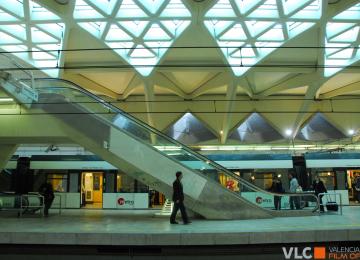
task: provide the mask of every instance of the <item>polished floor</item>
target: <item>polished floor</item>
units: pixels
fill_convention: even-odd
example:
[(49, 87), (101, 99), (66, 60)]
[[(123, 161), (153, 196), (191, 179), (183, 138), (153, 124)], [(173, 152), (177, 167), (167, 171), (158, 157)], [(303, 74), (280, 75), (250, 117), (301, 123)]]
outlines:
[(344, 207), (343, 214), (325, 214), (306, 217), (297, 217), (245, 220), (212, 220), (194, 219), (192, 225), (170, 225), (168, 218), (153, 216), (157, 210), (98, 210), (94, 209), (70, 210), (62, 210), (61, 215), (54, 209), (47, 219), (38, 215), (25, 215), (21, 218), (17, 218), (15, 212), (0, 212), (0, 244), (36, 244), (97, 245), (215, 245), (285, 243), (293, 243), (336, 241), (360, 241), (360, 207), (351, 207)]

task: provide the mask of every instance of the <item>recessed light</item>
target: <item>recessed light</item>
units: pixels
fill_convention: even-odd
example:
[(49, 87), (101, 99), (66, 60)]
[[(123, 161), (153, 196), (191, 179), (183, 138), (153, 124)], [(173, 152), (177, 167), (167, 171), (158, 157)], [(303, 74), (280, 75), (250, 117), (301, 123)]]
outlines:
[(292, 132), (292, 130), (291, 129), (287, 129), (285, 132), (286, 136), (291, 136)]
[(352, 129), (348, 130), (348, 132), (349, 135), (354, 135), (355, 133), (356, 132)]
[(15, 100), (12, 98), (0, 98), (0, 102), (12, 102)]

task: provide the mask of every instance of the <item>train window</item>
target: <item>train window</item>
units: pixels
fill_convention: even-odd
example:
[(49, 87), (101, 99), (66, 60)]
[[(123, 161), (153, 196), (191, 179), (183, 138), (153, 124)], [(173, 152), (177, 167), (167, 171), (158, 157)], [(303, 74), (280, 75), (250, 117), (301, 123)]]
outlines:
[(52, 185), (55, 192), (68, 192), (67, 188), (68, 186), (68, 174), (65, 174), (56, 173), (52, 174), (48, 174), (47, 177), (48, 183), (49, 181)]
[(136, 192), (135, 191), (135, 179), (123, 173), (118, 173), (116, 179), (116, 188), (117, 192), (130, 193)]
[[(318, 174), (320, 178), (323, 182), (327, 190), (334, 190), (335, 186), (336, 188), (336, 183), (335, 172), (331, 171), (320, 171), (315, 173)], [(315, 176), (313, 176), (313, 181), (315, 178)]]

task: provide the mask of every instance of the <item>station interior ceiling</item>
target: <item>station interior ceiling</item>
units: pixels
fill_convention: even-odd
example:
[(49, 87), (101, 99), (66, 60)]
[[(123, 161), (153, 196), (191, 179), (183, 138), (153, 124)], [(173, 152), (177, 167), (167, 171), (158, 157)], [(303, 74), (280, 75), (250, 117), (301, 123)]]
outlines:
[[(0, 58), (0, 69), (9, 70), (13, 66), (7, 58), (11, 57), (38, 77), (55, 77), (71, 81), (102, 97), (127, 112), (180, 141), (193, 147), (210, 146), (218, 147), (225, 146), (311, 146), (337, 148), (356, 147), (360, 139), (360, 62), (360, 0), (299, 0), (295, 1), (267, 0), (221, 0), (217, 1), (173, 0), (84, 0), (57, 1), (20, 0), (16, 1), (0, 1)], [(24, 77), (24, 71), (10, 70), (16, 77)], [(5, 97), (5, 93), (0, 93), (0, 99)]]

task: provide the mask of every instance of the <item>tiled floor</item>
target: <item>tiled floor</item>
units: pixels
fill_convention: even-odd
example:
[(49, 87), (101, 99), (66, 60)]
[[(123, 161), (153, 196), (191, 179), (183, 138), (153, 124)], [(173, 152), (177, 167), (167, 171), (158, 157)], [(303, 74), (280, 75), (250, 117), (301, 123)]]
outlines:
[(42, 218), (36, 215), (17, 218), (14, 213), (0, 214), (0, 243), (59, 244), (71, 244), (86, 245), (91, 244), (112, 245), (182, 245), (241, 244), (307, 242), (346, 241), (353, 241), (360, 240), (360, 207), (344, 207), (343, 215), (335, 214), (328, 214), (305, 217), (277, 218), (273, 219), (235, 220), (230, 221), (222, 220), (203, 220), (195, 219), (191, 225), (170, 225), (168, 218), (154, 218), (155, 210), (114, 211), (110, 210), (63, 210), (61, 216), (55, 211), (51, 212), (50, 218)]

